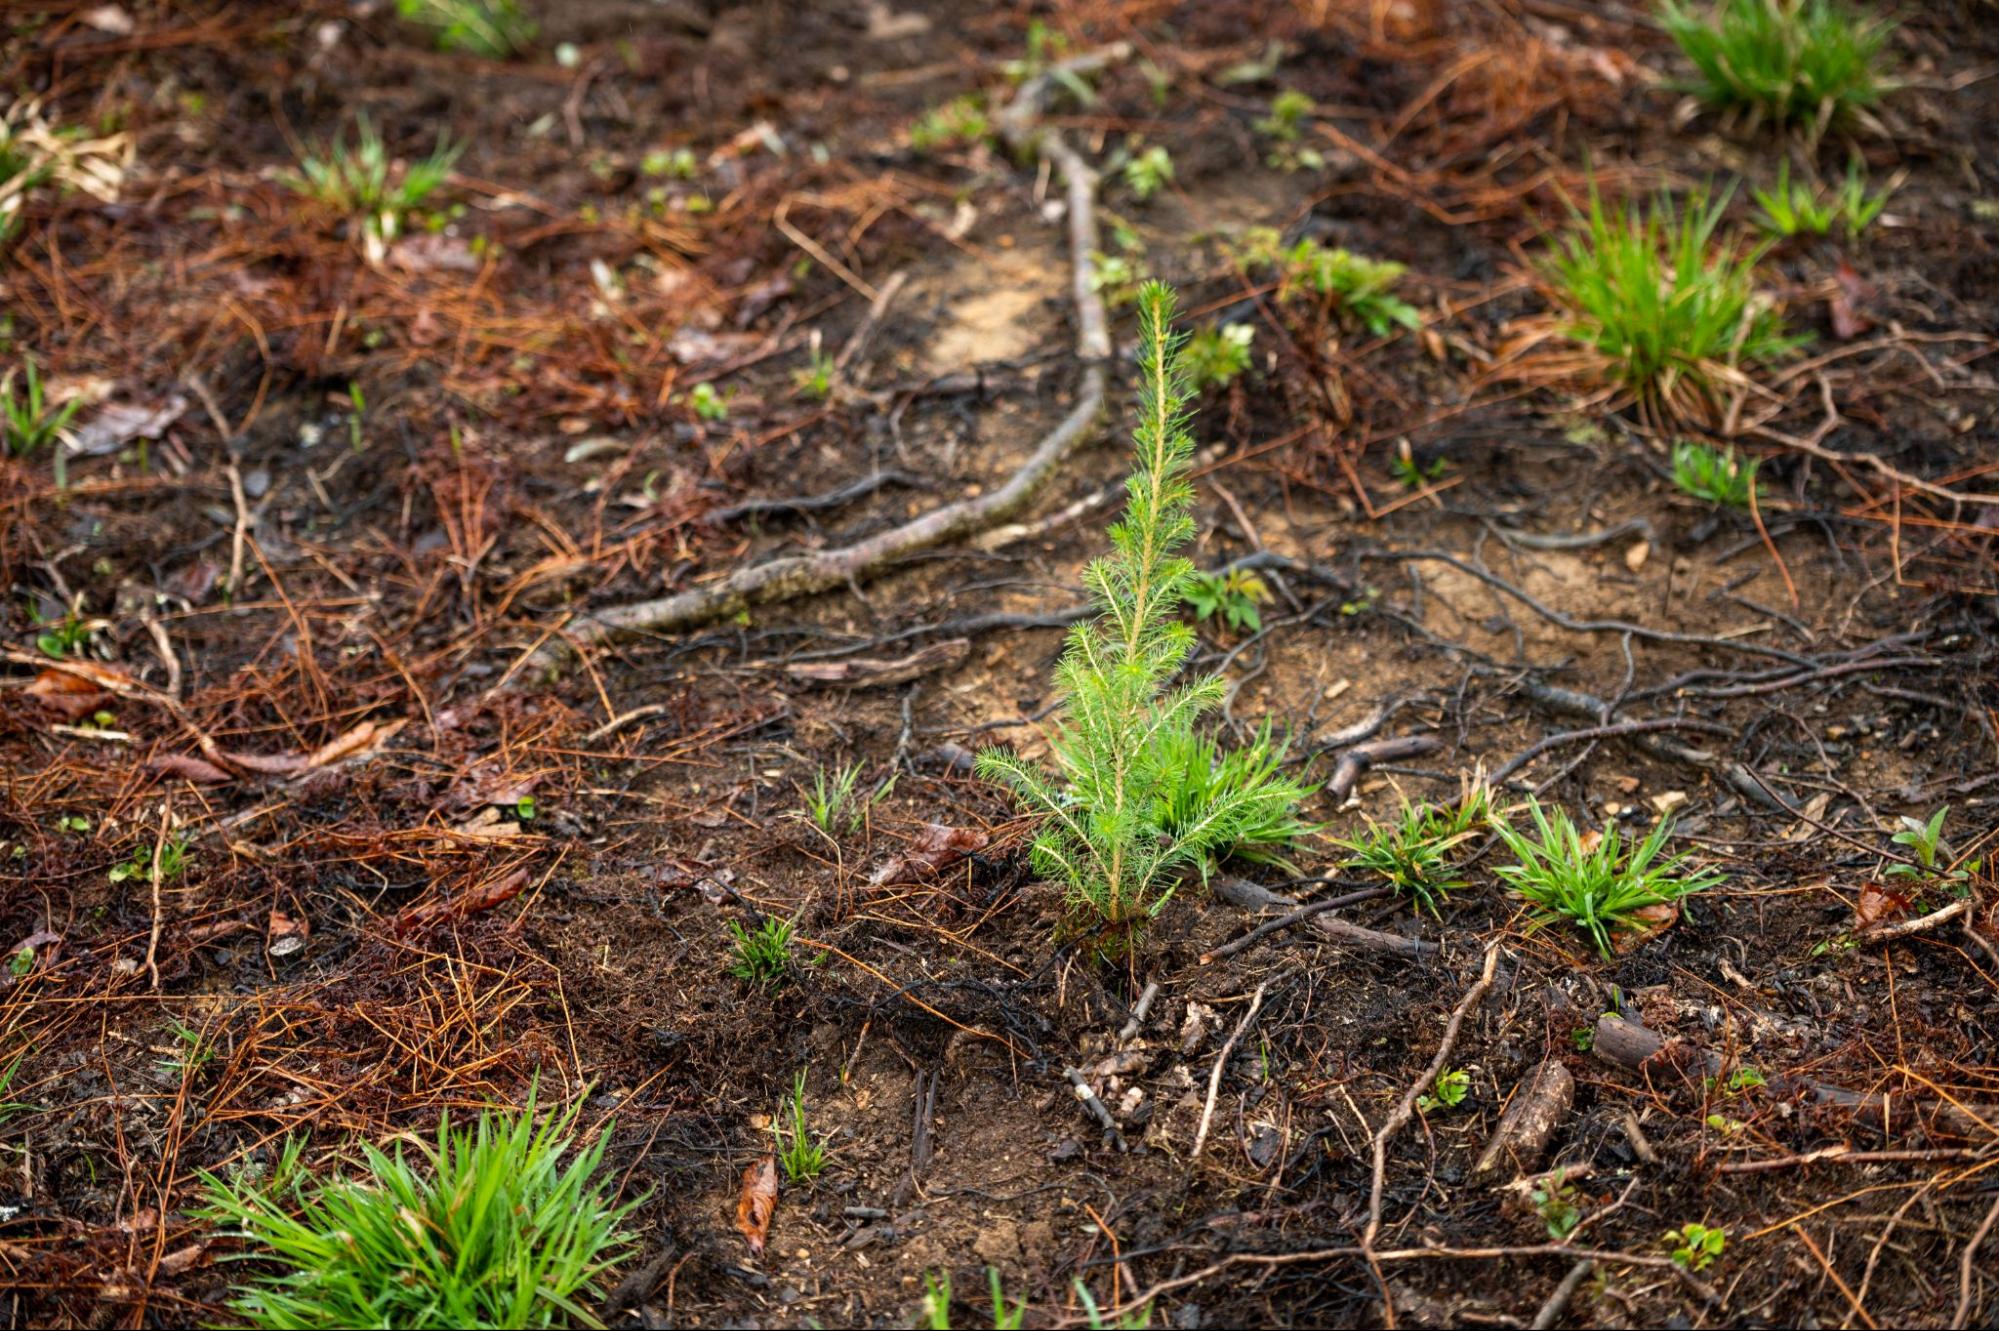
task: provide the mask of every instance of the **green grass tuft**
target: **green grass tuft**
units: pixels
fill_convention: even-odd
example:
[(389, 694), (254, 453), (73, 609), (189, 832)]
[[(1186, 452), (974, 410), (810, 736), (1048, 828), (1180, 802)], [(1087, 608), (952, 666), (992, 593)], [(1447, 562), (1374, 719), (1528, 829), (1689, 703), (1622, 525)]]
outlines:
[(238, 1234), (249, 1246), (243, 1257), (267, 1268), (236, 1288), (231, 1308), (254, 1327), (544, 1328), (575, 1323), (598, 1325), (584, 1304), (601, 1296), (600, 1277), (628, 1252), (632, 1236), (620, 1229), (633, 1204), (613, 1205), (599, 1170), (608, 1135), (571, 1157), (576, 1108), (537, 1124), (532, 1094), (525, 1110), (483, 1112), (472, 1129), (452, 1129), (448, 1115), (440, 1119), (435, 1144), (421, 1142), (414, 1162), (399, 1144), (392, 1155), (364, 1144), (358, 1175), (318, 1182), (301, 1169), (303, 1138), (289, 1140), (269, 1178), (200, 1176), (206, 1202), (201, 1217)]
[(1671, 825), (1661, 821), (1641, 843), (1627, 847), (1613, 821), (1598, 838), (1583, 835), (1562, 809), (1548, 811), (1530, 798), (1528, 806), (1538, 837), (1497, 821), (1493, 826), (1516, 857), (1516, 864), (1498, 867), (1495, 872), (1535, 907), (1535, 927), (1567, 920), (1590, 934), (1603, 958), (1612, 955), (1612, 931), (1642, 929), (1645, 923), (1637, 913), (1649, 907), (1674, 903), (1718, 884), (1724, 876), (1712, 868), (1685, 869), (1685, 856), (1660, 859)]
[(1763, 245), (1714, 240), (1728, 196), (1711, 201), (1697, 192), (1682, 210), (1663, 195), (1648, 209), (1604, 202), (1593, 186), (1587, 213), (1578, 212), (1544, 267), (1568, 313), (1567, 336), (1599, 355), (1615, 383), (1632, 398), (1673, 415), (1702, 415), (1712, 411), (1720, 384), (1738, 378), (1742, 367), (1768, 361), (1799, 347), (1805, 339), (1788, 334), (1777, 312), (1757, 287), (1755, 270)]
[(1758, 459), (1742, 460), (1733, 448), (1721, 449), (1694, 441), (1682, 440), (1675, 445), (1672, 458), (1674, 484), (1689, 496), (1717, 506), (1747, 509), (1759, 490), (1756, 474)]
[(1689, 88), (1713, 107), (1744, 110), (1776, 124), (1830, 125), (1878, 102), (1884, 87), (1876, 65), (1893, 24), (1860, 16), (1838, 0), (1721, 0), (1703, 14), (1680, 0), (1663, 0), (1660, 19), (1696, 70)]

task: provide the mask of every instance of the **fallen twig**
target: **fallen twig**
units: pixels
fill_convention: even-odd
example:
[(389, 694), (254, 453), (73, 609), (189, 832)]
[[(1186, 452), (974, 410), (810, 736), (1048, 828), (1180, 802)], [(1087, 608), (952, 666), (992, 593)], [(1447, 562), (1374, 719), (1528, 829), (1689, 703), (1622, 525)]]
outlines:
[(1190, 1164), (1197, 1162), (1205, 1143), (1218, 1094), (1220, 1082), (1228, 1061), (1238, 1043), (1258, 1013), (1269, 984), (1267, 979), (1256, 989), (1248, 1010), (1233, 1031), (1220, 1052), (1211, 1071), (1205, 1104), (1189, 1158)]
[(1432, 1061), (1421, 1076), (1411, 1084), (1375, 1136), (1372, 1145), (1372, 1174), (1368, 1221), (1362, 1235), (1361, 1249), (1370, 1256), (1382, 1221), (1387, 1144), (1413, 1117), (1418, 1097), (1431, 1087), (1445, 1067), (1455, 1047), (1464, 1019), (1490, 989), (1494, 980), (1498, 958), (1498, 944), (1488, 944), (1479, 979), (1469, 988), (1451, 1015)]

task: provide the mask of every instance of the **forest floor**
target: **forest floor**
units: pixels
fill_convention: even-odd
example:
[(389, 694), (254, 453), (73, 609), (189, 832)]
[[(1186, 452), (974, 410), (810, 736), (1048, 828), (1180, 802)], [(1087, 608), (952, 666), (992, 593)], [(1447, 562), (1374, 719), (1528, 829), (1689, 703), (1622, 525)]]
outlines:
[[(1552, 0), (713, 4), (604, 0), (542, 6), (540, 37), (514, 61), (444, 53), (387, 5), (19, 1), (0, 49), (13, 109), (55, 128), (99, 187), (37, 191), (0, 258), (0, 360), (32, 354), (53, 393), (82, 397), (61, 490), (47, 455), (0, 461), (6, 679), (0, 707), (0, 1300), (8, 1325), (189, 1325), (227, 1318), (231, 1246), (194, 1219), (198, 1173), (258, 1161), (303, 1129), (312, 1162), (494, 1102), (575, 1102), (639, 1209), (610, 1325), (909, 1326), (939, 1272), (974, 1322), (990, 1266), (1039, 1326), (1085, 1324), (1081, 1296), (1160, 1325), (1988, 1325), (1999, 1312), (1999, 922), (1989, 866), (1950, 893), (1882, 888), (1900, 820), (1946, 807), (1951, 850), (1990, 866), (1999, 829), (1999, 399), (1998, 29), (1978, 2), (1909, 7), (1880, 124), (1805, 144), (1692, 109), (1671, 42), (1639, 8)], [(1276, 723), (1315, 782), (1353, 755), (1351, 791), (1317, 795), (1297, 874), (1243, 872), (1297, 903), (1366, 885), (1332, 842), (1483, 769), (1594, 826), (1676, 819), (1673, 844), (1727, 877), (1614, 959), (1529, 918), (1482, 855), (1435, 915), (1383, 896), (1236, 942), (1286, 909), (1191, 885), (1118, 957), (1065, 930), (1060, 891), (1032, 877), (1017, 809), (969, 769), (981, 744), (1044, 755), (1052, 668), (1120, 491), (1132, 403), (1130, 310), (1116, 306), (1102, 425), (1005, 524), (692, 623), (598, 634), (605, 609), (702, 589), (775, 556), (835, 552), (1004, 483), (1086, 392), (1062, 179), (994, 141), (911, 145), (923, 116), (973, 92), (1005, 106), (1036, 15), (1076, 53), (1127, 46), (1043, 121), (1097, 167), (1106, 250), (1177, 287), (1188, 326), (1250, 325), (1252, 368), (1199, 400), (1196, 562), (1258, 561), (1272, 596), (1255, 631), (1201, 620), (1197, 667), (1226, 675), (1225, 732)], [(1755, 513), (1699, 504), (1671, 484), (1671, 430), (1591, 396), (1552, 357), (1541, 254), (1586, 191), (1770, 182), (1786, 154), (1837, 175), (1852, 155), (1900, 188), (1864, 237), (1777, 248), (1762, 275), (1810, 346), (1745, 387), (1714, 427), (1762, 463)], [(286, 185), (298, 155), (367, 118), (401, 160), (462, 148), (427, 213), (386, 245)], [(1240, 266), (1228, 242), (1259, 225), (1397, 263), (1421, 326), (1378, 336)], [(780, 1194), (761, 1257), (735, 1228), (739, 1188), (798, 1072), (829, 1168)], [(794, 974), (769, 993), (731, 977), (732, 933), (770, 916), (796, 926)], [(1560, 1082), (1547, 1146), (1476, 1171), (1507, 1105)], [(1673, 1267), (1661, 1234), (1692, 1222), (1725, 1230), (1726, 1250), (1697, 1277)], [(852, 763), (865, 815), (815, 827), (805, 794)], [(1257, 128), (1280, 89), (1308, 94), (1300, 164)], [(1464, 1101), (1385, 1125), (1442, 1068), (1467, 1074)], [(1174, 177), (1141, 201), (1118, 164), (1158, 144)], [(1071, 1088), (1075, 1068), (1118, 1124), (1113, 1138)]]

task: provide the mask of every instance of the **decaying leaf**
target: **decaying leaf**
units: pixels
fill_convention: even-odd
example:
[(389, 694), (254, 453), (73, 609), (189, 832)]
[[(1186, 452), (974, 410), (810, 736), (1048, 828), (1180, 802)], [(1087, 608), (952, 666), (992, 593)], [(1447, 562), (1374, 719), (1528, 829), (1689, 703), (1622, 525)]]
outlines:
[(928, 880), (986, 846), (991, 838), (978, 829), (956, 828), (933, 823), (926, 824), (904, 853), (892, 858), (875, 871), (869, 882), (877, 887)]
[(267, 952), (273, 959), (294, 954), (303, 948), (310, 934), (310, 922), (304, 917), (292, 917), (274, 907), (270, 912), (267, 939)]
[(1910, 899), (1878, 882), (1871, 881), (1863, 884), (1856, 904), (1855, 925), (1857, 930), (1864, 930), (1889, 921), (1906, 913), (1911, 905)]
[(777, 1167), (774, 1154), (766, 1154), (743, 1171), (742, 1187), (737, 1210), (736, 1225), (745, 1238), (752, 1255), (761, 1256), (764, 1250), (777, 1199)]
[(166, 776), (179, 778), (197, 784), (219, 784), (233, 780), (231, 774), (206, 760), (188, 755), (162, 754), (149, 759), (145, 765), (147, 769)]
[(1618, 955), (1626, 955), (1657, 937), (1676, 922), (1680, 913), (1678, 903), (1664, 903), (1638, 909), (1630, 917), (1642, 923), (1640, 928), (1618, 930), (1612, 937), (1613, 951)]

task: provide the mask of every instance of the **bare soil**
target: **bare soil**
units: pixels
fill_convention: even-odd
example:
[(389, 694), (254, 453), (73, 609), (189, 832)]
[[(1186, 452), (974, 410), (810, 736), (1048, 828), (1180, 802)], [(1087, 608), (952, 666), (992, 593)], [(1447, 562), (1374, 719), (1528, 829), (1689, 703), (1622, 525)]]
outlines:
[[(1999, 1259), (1999, 966), (1992, 872), (1999, 766), (1994, 505), (1940, 499), (1994, 489), (1998, 47), (1987, 5), (1945, 2), (1906, 13), (1882, 126), (1795, 144), (1684, 106), (1671, 44), (1639, 8), (1554, 1), (736, 5), (608, 0), (541, 6), (534, 49), (505, 63), (440, 52), (388, 5), (22, 1), (8, 8), (4, 85), (56, 123), (132, 140), (118, 199), (40, 191), (0, 258), (4, 349), (93, 403), (179, 404), (171, 423), (71, 460), (59, 494), (46, 457), (0, 461), (8, 678), (0, 702), (0, 1069), (18, 1061), (0, 1121), (0, 1283), (9, 1325), (172, 1326), (226, 1322), (232, 1247), (191, 1218), (201, 1172), (262, 1160), (298, 1130), (329, 1169), (345, 1148), (497, 1101), (582, 1099), (627, 1195), (645, 1195), (610, 1325), (909, 1326), (931, 1274), (948, 1273), (971, 1325), (991, 1266), (1038, 1326), (1085, 1324), (1079, 1292), (1162, 1325), (1531, 1325), (1585, 1253), (1555, 1325), (1990, 1325)], [(1027, 824), (968, 764), (981, 743), (1040, 753), (1053, 664), (1110, 507), (1038, 523), (1119, 483), (1132, 382), (1121, 363), (1106, 428), (1006, 540), (940, 548), (839, 591), (590, 652), (549, 674), (537, 652), (592, 610), (699, 585), (775, 553), (834, 547), (1003, 480), (1072, 404), (1079, 378), (1059, 188), (991, 145), (913, 152), (915, 117), (967, 91), (1001, 101), (1035, 15), (1083, 50), (1127, 40), (1137, 51), (1051, 121), (1099, 163), (1137, 136), (1172, 150), (1177, 179), (1149, 203), (1108, 174), (1100, 199), (1196, 322), (1253, 322), (1255, 371), (1201, 399), (1198, 562), (1281, 556), (1259, 634), (1203, 626), (1199, 666), (1228, 676), (1227, 731), (1275, 720), (1320, 781), (1365, 721), (1439, 745), (1309, 809), (1328, 829), (1266, 887), (1301, 901), (1348, 890), (1337, 838), (1573, 730), (1508, 775), (1507, 788), (1639, 835), (1671, 811), (1676, 845), (1728, 874), (1663, 930), (1604, 962), (1579, 934), (1535, 928), (1483, 857), (1437, 917), (1391, 897), (1338, 911), (1351, 924), (1438, 947), (1416, 959), (1296, 925), (1209, 962), (1263, 919), (1190, 883), (1128, 951), (1106, 960), (1026, 864)], [(1665, 432), (1523, 362), (1518, 342), (1550, 309), (1531, 260), (1594, 172), (1631, 190), (1773, 174), (1782, 151), (1836, 174), (1852, 153), (1900, 189), (1863, 242), (1779, 249), (1764, 275), (1811, 345), (1715, 424), (1762, 463), (1758, 513), (1716, 512), (1672, 487)], [(403, 159), (463, 145), (436, 215), (370, 263), (353, 227), (285, 186), (296, 146), (328, 140), (365, 112)], [(1217, 238), (1252, 224), (1404, 263), (1423, 330), (1376, 339), (1239, 271)], [(1855, 914), (1889, 862), (1896, 819), (1946, 806), (1972, 906), (1901, 940), (1870, 939)], [(832, 1162), (816, 1183), (785, 1186), (760, 1260), (734, 1228), (739, 1183), (798, 1069)], [(1547, 1060), (1575, 1081), (1545, 1155), (1484, 1178), (1471, 1168), (1518, 1089)], [(1371, 1245), (1372, 1140), (1424, 1074), (1490, 948), (1497, 977), (1447, 1053), (1470, 1093), (1392, 1135)], [(731, 979), (727, 921), (797, 923), (795, 974), (772, 994)], [(1320, 170), (1283, 171), (1252, 127), (1280, 86), (1313, 96)], [(853, 761), (880, 796), (859, 828), (823, 833), (803, 815), (814, 774)], [(1611, 1064), (1591, 1043), (1606, 1012), (1674, 1041), (1642, 1069)], [(1673, 1272), (1661, 1234), (1692, 1221), (1726, 1229), (1726, 1252), (1694, 1281)], [(1584, 1227), (1557, 1246), (1518, 1178), (1560, 1168)], [(883, 874), (934, 824), (987, 838), (941, 871)], [(54, 672), (36, 637), (75, 610), (97, 677)], [(185, 837), (189, 866), (158, 893), (111, 868)], [(1797, 1079), (1890, 1099), (1887, 1118), (1812, 1101)], [(843, 502), (735, 516), (745, 501), (824, 497), (868, 476), (883, 482)], [(795, 386), (813, 351), (847, 358), (827, 402)], [(878, 665), (957, 639), (917, 678), (871, 684)], [(1118, 1119), (1113, 1141), (1072, 1091), (1074, 1067)], [(646, 174), (647, 155), (687, 147), (695, 179)], [(1412, 490), (1393, 471), (1402, 450), (1441, 478)], [(723, 421), (690, 410), (697, 382), (725, 395)], [(1562, 690), (1614, 705), (1598, 717), (1561, 710)], [(1890, 901), (1890, 926), (1954, 898)], [(1132, 1038), (1118, 1035), (1149, 983), (1160, 991)], [(1231, 80), (1281, 41), (1275, 75)], [(1705, 1052), (1766, 1081), (1703, 1075)]]

